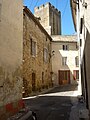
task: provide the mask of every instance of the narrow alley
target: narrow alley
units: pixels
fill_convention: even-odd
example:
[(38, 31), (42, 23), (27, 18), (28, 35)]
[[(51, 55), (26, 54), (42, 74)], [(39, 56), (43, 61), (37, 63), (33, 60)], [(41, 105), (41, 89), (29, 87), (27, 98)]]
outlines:
[(77, 86), (66, 85), (66, 86), (55, 87), (55, 88), (44, 94), (36, 96), (37, 97), (33, 97), (29, 99), (27, 99), (25, 100), (26, 106), (30, 107), (31, 110), (35, 112), (36, 112), (37, 118), (37, 120), (69, 120), (70, 116), (71, 108), (73, 104), (72, 105), (72, 101), (76, 98), (74, 95), (75, 91), (77, 88)]
[(52, 0), (30, 0), (14, 0), (11, 5), (11, 0), (0, 0), (0, 120), (90, 120), (90, 58), (90, 0), (63, 0), (59, 1), (57, 0), (50, 1)]

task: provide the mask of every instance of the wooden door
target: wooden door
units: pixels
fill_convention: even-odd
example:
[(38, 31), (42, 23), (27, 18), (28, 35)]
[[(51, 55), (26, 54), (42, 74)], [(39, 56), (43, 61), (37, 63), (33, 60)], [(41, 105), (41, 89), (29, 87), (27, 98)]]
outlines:
[(59, 83), (60, 85), (65, 84), (69, 84), (70, 82), (70, 70), (59, 70), (58, 73), (59, 79)]

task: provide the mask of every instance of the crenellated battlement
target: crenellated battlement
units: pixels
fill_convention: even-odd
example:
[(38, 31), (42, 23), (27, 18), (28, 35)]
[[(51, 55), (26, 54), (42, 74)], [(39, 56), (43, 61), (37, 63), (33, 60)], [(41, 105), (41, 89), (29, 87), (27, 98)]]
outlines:
[(35, 12), (39, 10), (43, 9), (47, 7), (49, 7), (58, 13), (60, 13), (60, 11), (56, 8), (49, 2), (47, 2), (47, 3), (42, 5), (38, 7), (35, 7), (34, 11), (35, 9)]

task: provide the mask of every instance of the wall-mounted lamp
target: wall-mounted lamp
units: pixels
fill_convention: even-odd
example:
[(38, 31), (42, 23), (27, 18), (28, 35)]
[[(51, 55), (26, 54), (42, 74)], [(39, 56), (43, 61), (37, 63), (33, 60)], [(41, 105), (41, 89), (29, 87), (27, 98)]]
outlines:
[(50, 55), (50, 58), (55, 55), (55, 51), (53, 50)]

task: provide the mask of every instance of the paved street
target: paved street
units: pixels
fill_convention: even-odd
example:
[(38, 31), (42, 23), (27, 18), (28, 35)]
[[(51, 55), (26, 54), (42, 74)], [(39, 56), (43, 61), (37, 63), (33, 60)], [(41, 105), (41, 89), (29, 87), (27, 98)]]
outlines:
[(37, 120), (69, 120), (71, 110), (72, 104), (71, 100), (75, 99), (76, 98), (72, 95), (74, 95), (74, 91), (76, 88), (76, 86), (66, 85), (64, 88), (63, 86), (57, 87), (55, 88), (45, 94), (40, 95), (36, 96), (38, 97), (32, 98), (25, 100), (27, 106), (29, 106), (31, 110), (35, 111), (37, 115)]

